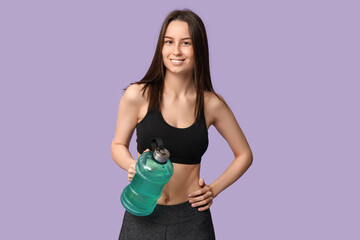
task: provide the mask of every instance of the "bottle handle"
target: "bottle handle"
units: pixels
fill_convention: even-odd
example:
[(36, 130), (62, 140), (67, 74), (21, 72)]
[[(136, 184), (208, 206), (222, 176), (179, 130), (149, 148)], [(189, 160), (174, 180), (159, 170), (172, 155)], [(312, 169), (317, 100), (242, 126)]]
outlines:
[(152, 151), (154, 152), (156, 148), (163, 149), (164, 147), (163, 142), (161, 138), (153, 138), (151, 144)]

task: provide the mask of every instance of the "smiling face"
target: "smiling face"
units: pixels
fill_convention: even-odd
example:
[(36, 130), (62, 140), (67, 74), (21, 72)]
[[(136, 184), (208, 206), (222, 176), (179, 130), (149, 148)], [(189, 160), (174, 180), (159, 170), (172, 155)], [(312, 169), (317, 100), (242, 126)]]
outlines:
[(167, 71), (174, 73), (192, 73), (194, 66), (195, 60), (194, 55), (193, 46), (189, 32), (187, 23), (179, 20), (175, 20), (170, 22), (165, 33), (164, 42), (162, 52), (163, 61)]

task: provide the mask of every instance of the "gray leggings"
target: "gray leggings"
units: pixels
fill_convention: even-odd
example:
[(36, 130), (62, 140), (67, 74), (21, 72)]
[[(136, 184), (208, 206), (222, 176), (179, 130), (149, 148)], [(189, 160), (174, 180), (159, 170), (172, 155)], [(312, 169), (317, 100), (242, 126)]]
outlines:
[(122, 225), (119, 237), (119, 240), (161, 240), (165, 239), (170, 240), (215, 240), (215, 234), (210, 209), (203, 211), (198, 211), (198, 207), (192, 207), (190, 203), (187, 201), (182, 203), (174, 205), (161, 205), (157, 204), (153, 212), (147, 216), (136, 216), (126, 211), (125, 211)]

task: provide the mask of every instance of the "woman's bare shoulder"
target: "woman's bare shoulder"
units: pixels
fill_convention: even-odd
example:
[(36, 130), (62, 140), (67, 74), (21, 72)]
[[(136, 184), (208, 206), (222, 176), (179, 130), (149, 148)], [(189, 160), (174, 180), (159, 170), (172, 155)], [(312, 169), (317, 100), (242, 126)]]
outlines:
[[(215, 94), (215, 93), (208, 91), (204, 91), (204, 97), (205, 107), (210, 111), (212, 112), (217, 110), (220, 108), (225, 106), (224, 102), (221, 100), (224, 100), (225, 101), (223, 97), (218, 93)], [(221, 99), (218, 98), (220, 97)]]
[(139, 105), (143, 104), (146, 100), (148, 89), (143, 96), (143, 88), (144, 84), (142, 83), (140, 84), (132, 84), (129, 86), (128, 86), (123, 95), (123, 98), (127, 100), (126, 101), (130, 102), (139, 106)]
[[(219, 113), (219, 111), (226, 107), (226, 106), (222, 100), (220, 100), (224, 98), (219, 94), (217, 92), (217, 96), (215, 93), (208, 91), (204, 91), (204, 109), (206, 118), (208, 119), (211, 125), (213, 125), (215, 120), (217, 117), (217, 113)], [(220, 97), (221, 99), (218, 98)]]

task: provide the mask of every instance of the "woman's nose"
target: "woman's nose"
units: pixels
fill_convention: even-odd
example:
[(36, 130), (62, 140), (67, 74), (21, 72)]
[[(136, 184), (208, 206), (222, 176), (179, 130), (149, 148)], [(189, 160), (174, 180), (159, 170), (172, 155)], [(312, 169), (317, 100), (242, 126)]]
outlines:
[(173, 54), (176, 55), (180, 54), (181, 53), (180, 46), (178, 45), (174, 45)]

